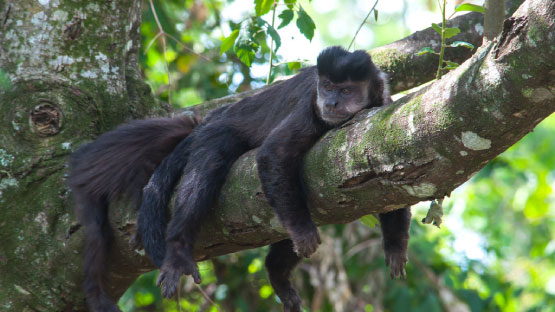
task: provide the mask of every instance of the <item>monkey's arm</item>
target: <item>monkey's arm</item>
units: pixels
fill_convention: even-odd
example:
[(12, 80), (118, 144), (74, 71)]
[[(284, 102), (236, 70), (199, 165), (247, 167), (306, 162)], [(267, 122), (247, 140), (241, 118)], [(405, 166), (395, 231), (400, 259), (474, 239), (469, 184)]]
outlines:
[(386, 265), (390, 267), (390, 275), (392, 279), (398, 276), (401, 277), (406, 277), (405, 266), (408, 260), (407, 255), (409, 236), (409, 232), (411, 217), (410, 206), (384, 213), (379, 214), (380, 223), (383, 239), (383, 243)]
[(321, 241), (316, 227), (311, 217), (306, 202), (302, 177), (302, 160), (305, 153), (318, 139), (319, 135), (310, 129), (302, 129), (302, 123), (288, 123), (286, 119), (281, 125), (277, 127), (263, 143), (257, 155), (258, 171), (264, 193), (280, 221), (288, 231), (294, 243), (294, 250), (300, 256), (308, 257), (315, 252)]

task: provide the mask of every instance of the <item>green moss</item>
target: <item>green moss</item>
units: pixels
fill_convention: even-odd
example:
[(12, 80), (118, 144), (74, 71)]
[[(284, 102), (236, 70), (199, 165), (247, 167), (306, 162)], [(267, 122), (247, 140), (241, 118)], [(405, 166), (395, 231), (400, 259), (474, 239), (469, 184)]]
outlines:
[(402, 52), (397, 49), (379, 49), (375, 50), (372, 50), (370, 54), (374, 63), (380, 68), (385, 71), (389, 71), (394, 68), (396, 68), (400, 65), (406, 64), (406, 59), (410, 57), (411, 55)]

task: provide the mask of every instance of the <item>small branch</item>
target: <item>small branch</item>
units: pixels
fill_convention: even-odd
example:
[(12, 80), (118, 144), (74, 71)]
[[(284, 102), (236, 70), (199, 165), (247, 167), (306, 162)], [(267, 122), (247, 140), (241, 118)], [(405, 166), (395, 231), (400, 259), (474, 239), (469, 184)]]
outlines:
[(379, 1), (380, 0), (376, 0), (373, 6), (366, 16), (363, 21), (358, 28), (349, 45), (347, 49), (349, 51), (354, 42), (359, 32), (363, 26), (366, 22), (370, 15), (375, 9), (376, 6)]
[(166, 40), (165, 33), (157, 15), (154, 5), (152, 0), (149, 0), (151, 8), (152, 11), (159, 30), (159, 34), (162, 34), (162, 44), (164, 55), (166, 70), (168, 81), (168, 102), (171, 107), (171, 80), (170, 76), (168, 60), (167, 59)]
[[(270, 55), (269, 64), (269, 68), (268, 73), (267, 80), (266, 84), (269, 85), (270, 83), (271, 76), (273, 63), (273, 47), (274, 41), (272, 37), (271, 38)], [(275, 24), (275, 20), (276, 8), (277, 5), (275, 1), (274, 2), (272, 12), (272, 20), (271, 27), (273, 28)]]

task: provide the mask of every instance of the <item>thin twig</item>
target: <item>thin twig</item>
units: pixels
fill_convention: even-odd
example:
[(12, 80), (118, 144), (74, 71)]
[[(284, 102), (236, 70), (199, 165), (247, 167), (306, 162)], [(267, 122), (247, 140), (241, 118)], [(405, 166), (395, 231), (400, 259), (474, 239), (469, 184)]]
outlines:
[(441, 38), (441, 46), (440, 50), (439, 61), (438, 70), (436, 75), (436, 79), (440, 80), (442, 76), (443, 66), (443, 62), (445, 46), (445, 35), (446, 23), (445, 10), (446, 2), (447, 1), (443, 0), (443, 6), (439, 5), (442, 11), (442, 17)]
[[(270, 84), (271, 75), (272, 71), (273, 57), (273, 47), (274, 41), (272, 37), (271, 38), (270, 54), (269, 65), (269, 69), (267, 79), (267, 85)], [(271, 27), (273, 28), (275, 23), (276, 4), (275, 0), (273, 6), (272, 12), (273, 11)]]
[(191, 48), (187, 46), (178, 39), (176, 38), (172, 35), (167, 33), (164, 33), (164, 35), (175, 41), (179, 46), (193, 54), (194, 54), (203, 59), (207, 61), (211, 61), (209, 58), (203, 55), (196, 52)]
[(194, 285), (196, 286), (207, 301), (216, 308), (216, 311), (220, 311), (217, 305), (210, 297), (202, 288), (200, 285), (196, 284)]
[(147, 46), (144, 52), (145, 56), (147, 52), (155, 41), (159, 36), (164, 35), (164, 33), (162, 32), (158, 32), (154, 38), (152, 39), (151, 40)]
[[(169, 66), (167, 58), (166, 39), (165, 35), (162, 35), (162, 45), (164, 54), (164, 58), (165, 62), (168, 81), (168, 102), (171, 107), (171, 81), (169, 69)], [(165, 34), (165, 33), (159, 20), (152, 0), (149, 0), (151, 8), (152, 11), (160, 33)]]
[(358, 28), (354, 36), (349, 45), (347, 50), (351, 50), (350, 49), (354, 42), (358, 34), (362, 27), (366, 22), (370, 15), (375, 9), (376, 6), (379, 1), (380, 0), (376, 0), (373, 6), (366, 16), (363, 21)]

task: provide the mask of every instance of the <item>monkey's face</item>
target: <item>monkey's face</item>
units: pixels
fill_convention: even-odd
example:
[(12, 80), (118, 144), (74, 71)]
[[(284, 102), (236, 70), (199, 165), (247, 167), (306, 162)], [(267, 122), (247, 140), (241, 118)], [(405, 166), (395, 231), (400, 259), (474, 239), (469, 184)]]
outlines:
[(352, 117), (358, 112), (368, 106), (370, 102), (368, 96), (369, 82), (365, 81), (347, 81), (334, 83), (325, 77), (319, 77), (317, 92), (317, 100), (316, 104), (319, 114), (323, 121), (333, 126), (336, 126), (346, 121)]

